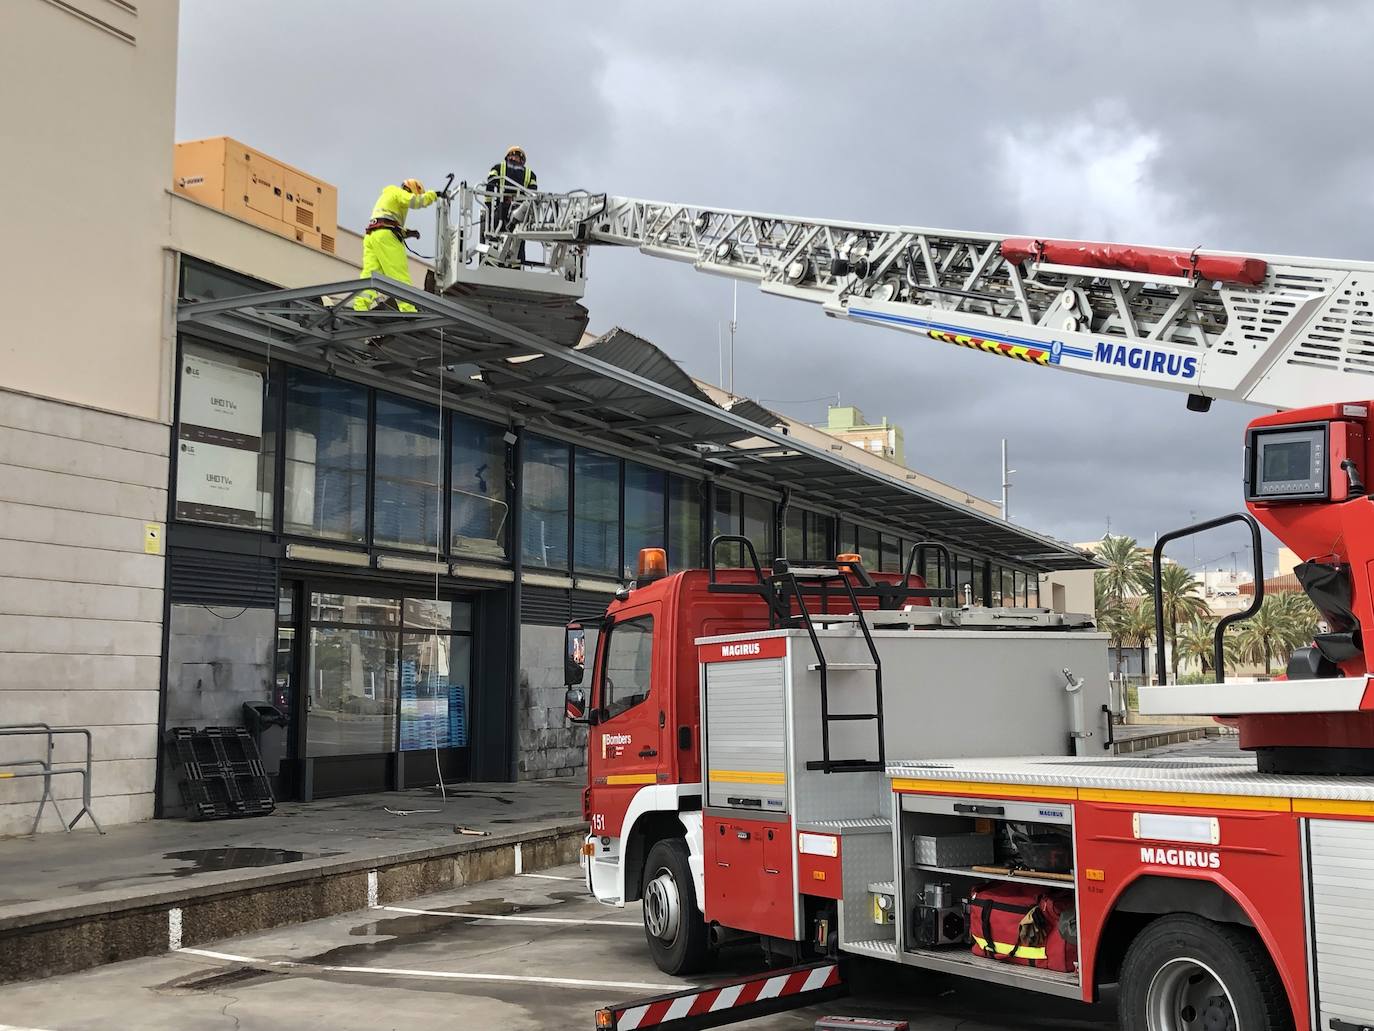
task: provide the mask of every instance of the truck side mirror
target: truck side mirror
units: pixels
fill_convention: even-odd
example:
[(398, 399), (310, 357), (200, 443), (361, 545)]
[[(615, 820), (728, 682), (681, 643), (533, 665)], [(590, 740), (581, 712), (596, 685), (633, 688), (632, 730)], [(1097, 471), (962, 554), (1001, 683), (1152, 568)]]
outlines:
[(578, 623), (569, 623), (565, 628), (565, 646), (564, 653), (565, 685), (569, 687), (581, 684), (584, 678), (586, 639), (585, 631)]
[(568, 686), (565, 695), (565, 716), (570, 723), (584, 723), (588, 722), (585, 693), (580, 686)]

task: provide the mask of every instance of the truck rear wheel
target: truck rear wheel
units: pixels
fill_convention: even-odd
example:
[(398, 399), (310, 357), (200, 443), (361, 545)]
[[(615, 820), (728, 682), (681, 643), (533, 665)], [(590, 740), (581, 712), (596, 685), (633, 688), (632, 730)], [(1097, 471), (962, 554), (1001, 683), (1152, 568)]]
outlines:
[(1132, 941), (1122, 965), (1119, 1016), (1121, 1031), (1291, 1031), (1293, 1026), (1288, 1001), (1274, 966), (1258, 937), (1247, 929), (1217, 923), (1189, 914), (1173, 914), (1153, 921)]
[(646, 937), (652, 957), (661, 971), (672, 975), (691, 974), (705, 969), (709, 956), (708, 931), (697, 900), (690, 870), (688, 848), (683, 838), (668, 838), (659, 841), (650, 849), (645, 866), (642, 895), (643, 917)]

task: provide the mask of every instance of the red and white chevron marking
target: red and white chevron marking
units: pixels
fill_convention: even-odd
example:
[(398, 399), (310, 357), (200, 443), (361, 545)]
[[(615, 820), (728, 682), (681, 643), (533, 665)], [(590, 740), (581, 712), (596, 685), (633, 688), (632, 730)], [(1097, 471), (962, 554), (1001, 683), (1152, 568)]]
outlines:
[(615, 1011), (615, 1031), (629, 1031), (661, 1025), (677, 1019), (698, 1016), (787, 996), (801, 994), (835, 986), (840, 983), (839, 967), (833, 963), (801, 970), (784, 972), (750, 981), (681, 994), (630, 1006)]

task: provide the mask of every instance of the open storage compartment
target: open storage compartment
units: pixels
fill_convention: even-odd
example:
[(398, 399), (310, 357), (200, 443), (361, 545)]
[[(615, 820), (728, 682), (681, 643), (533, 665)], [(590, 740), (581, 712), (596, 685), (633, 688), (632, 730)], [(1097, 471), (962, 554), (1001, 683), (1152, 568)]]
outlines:
[(1076, 998), (1080, 995), (1072, 809), (1070, 805), (904, 794), (897, 796), (898, 938), (903, 962), (963, 975), (1016, 982), (1025, 987)]

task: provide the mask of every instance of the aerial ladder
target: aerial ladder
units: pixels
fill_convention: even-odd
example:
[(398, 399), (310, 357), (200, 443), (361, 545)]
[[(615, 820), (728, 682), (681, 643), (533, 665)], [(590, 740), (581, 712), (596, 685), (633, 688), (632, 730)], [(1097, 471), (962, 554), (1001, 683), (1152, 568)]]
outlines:
[[(1162, 599), (1155, 593), (1157, 685), (1139, 690), (1142, 713), (1216, 716), (1233, 725), (1258, 761), (1123, 760), (1088, 756), (887, 760), (891, 847), (865, 850), (845, 819), (785, 828), (789, 866), (763, 852), (762, 867), (743, 856), (754, 831), (729, 806), (698, 816), (707, 853), (692, 891), (704, 908), (681, 916), (735, 933), (781, 934), (753, 911), (773, 872), (786, 915), (825, 912), (785, 944), (815, 942), (822, 959), (802, 967), (605, 1008), (596, 1015), (601, 1029), (719, 1027), (735, 1001), (836, 990), (835, 958), (856, 955), (1092, 1001), (1101, 985), (1116, 982), (1125, 1027), (1172, 1031), (1201, 1027), (1352, 1031), (1374, 1027), (1374, 992), (1367, 978), (1374, 939), (1374, 676), (1374, 493), (1374, 285), (1374, 263), (1134, 246), (803, 219), (587, 193), (527, 194), (499, 227), (482, 192), (463, 188), (441, 211), (437, 287), (483, 284), (580, 297), (591, 246), (625, 246), (758, 285), (765, 294), (817, 303), (824, 313), (1043, 366), (1183, 392), (1196, 412), (1221, 399), (1280, 409), (1253, 420), (1246, 431), (1243, 478), (1247, 510), (1161, 535), (1152, 553), (1156, 585), (1167, 543), (1233, 522), (1248, 526), (1255, 558), (1255, 594), (1250, 608), (1219, 621), (1214, 641), (1215, 684), (1167, 685)], [(919, 857), (918, 841), (1018, 818), (1069, 825), (1068, 883), (1046, 876), (1038, 883), (1074, 909), (1075, 950), (1037, 970), (1011, 964), (984, 941), (972, 959), (961, 953), (988, 876), (1016, 882), (1016, 869)], [(1323, 617), (1311, 645), (1295, 651), (1280, 682), (1226, 682), (1225, 627), (1258, 611), (1264, 595), (1260, 524), (1299, 554), (1296, 577)], [(716, 662), (761, 661), (769, 634), (697, 638), (705, 713)], [(971, 898), (946, 942), (944, 888), (926, 878), (948, 878)], [(593, 815), (585, 856), (636, 830), (597, 830)], [(711, 766), (717, 745), (704, 733), (701, 764), (711, 785), (731, 773)], [(1014, 929), (1005, 935), (1010, 958), (1026, 943)], [(864, 867), (870, 855), (883, 857), (889, 878)], [(867, 825), (868, 808), (853, 806), (854, 826)], [(834, 926), (821, 898), (838, 899)], [(985, 907), (981, 935), (996, 937)]]
[[(1037, 365), (1184, 392), (1191, 410), (1206, 411), (1215, 398), (1285, 409), (1374, 392), (1374, 263), (1203, 250), (1182, 250), (802, 218), (588, 193), (529, 193), (513, 207), (507, 225), (493, 226), (485, 192), (463, 185), (441, 210), (437, 281), (444, 290), (464, 281), (581, 294), (589, 246), (634, 247), (649, 256), (690, 263), (700, 271), (756, 283), (765, 294), (818, 304), (827, 316), (909, 332), (925, 338)], [(520, 243), (544, 244), (544, 260), (519, 261)]]

